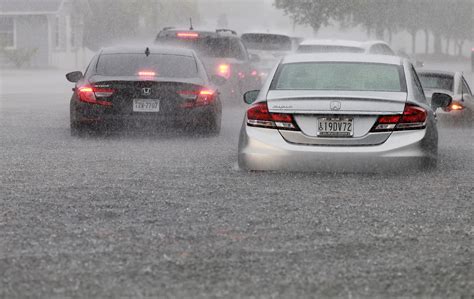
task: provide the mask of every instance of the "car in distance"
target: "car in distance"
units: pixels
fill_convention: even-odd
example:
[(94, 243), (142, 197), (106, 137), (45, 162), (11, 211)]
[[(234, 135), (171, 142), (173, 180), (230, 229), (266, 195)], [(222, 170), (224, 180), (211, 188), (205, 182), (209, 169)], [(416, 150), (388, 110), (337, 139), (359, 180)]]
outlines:
[(461, 72), (453, 72), (429, 70), (418, 70), (418, 73), (427, 98), (431, 99), (433, 93), (441, 91), (450, 95), (454, 98), (452, 102), (448, 107), (442, 109), (440, 116), (452, 118), (456, 120), (469, 122), (473, 120), (474, 114), (474, 101), (471, 89), (464, 76)]
[(439, 107), (447, 107), (451, 100), (450, 95), (439, 93), (433, 95), (431, 108), (427, 102), (415, 70), (408, 60), (393, 56), (350, 54), (295, 54), (284, 58), (261, 90), (248, 92), (244, 98), (246, 103), (251, 104), (246, 113), (239, 140), (238, 161), (240, 168), (248, 170), (343, 171), (374, 171), (404, 167), (434, 168), (437, 164), (438, 134), (434, 111)]
[(359, 53), (381, 55), (386, 55), (395, 56), (395, 53), (388, 44), (382, 41), (371, 41), (363, 42), (347, 40), (328, 40), (310, 39), (302, 42), (299, 46), (296, 51), (298, 53)]
[[(221, 126), (221, 104), (218, 90), (210, 80), (201, 61), (192, 50), (167, 48), (125, 47), (115, 47), (101, 50), (91, 61), (85, 73), (79, 72), (68, 73), (66, 76), (69, 81), (76, 83), (70, 103), (70, 122), (72, 135), (79, 135), (87, 131), (138, 123), (146, 123), (148, 129), (153, 130), (163, 127), (180, 127), (196, 130), (209, 134), (218, 134)], [(214, 77), (215, 84), (223, 84), (226, 79)]]
[(259, 60), (250, 56), (240, 38), (235, 31), (224, 29), (219, 29), (215, 31), (189, 30), (182, 30), (171, 28), (165, 28), (156, 37), (155, 44), (163, 46), (183, 47), (194, 50), (201, 59), (209, 73), (218, 75), (227, 79), (227, 83), (220, 89), (223, 94), (223, 98), (227, 97), (240, 100), (242, 95), (247, 91), (260, 87), (261, 81), (251, 59)]
[(256, 55), (258, 61), (254, 64), (258, 72), (258, 74), (262, 79), (264, 81), (270, 72), (280, 59), (289, 54), (293, 51), (293, 42), (292, 38), (286, 35), (266, 33), (243, 33), (241, 38), (249, 53)]

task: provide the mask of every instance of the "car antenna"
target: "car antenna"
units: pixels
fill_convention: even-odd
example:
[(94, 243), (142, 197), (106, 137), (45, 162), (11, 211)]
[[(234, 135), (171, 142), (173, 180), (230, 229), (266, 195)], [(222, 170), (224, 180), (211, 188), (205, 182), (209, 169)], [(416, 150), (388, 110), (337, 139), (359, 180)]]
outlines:
[(147, 47), (145, 51), (145, 55), (148, 57), (150, 54), (150, 49)]
[(191, 31), (194, 30), (193, 25), (192, 18), (188, 19), (190, 20), (190, 29)]

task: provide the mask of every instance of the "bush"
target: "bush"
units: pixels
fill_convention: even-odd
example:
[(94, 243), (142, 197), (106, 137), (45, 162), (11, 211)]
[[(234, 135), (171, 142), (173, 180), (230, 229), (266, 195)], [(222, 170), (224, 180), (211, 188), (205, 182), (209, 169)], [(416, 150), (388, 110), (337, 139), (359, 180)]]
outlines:
[(0, 52), (2, 52), (4, 56), (18, 68), (21, 68), (26, 65), (30, 65), (32, 59), (39, 49), (35, 48), (33, 49), (31, 48), (7, 49), (6, 49), (5, 48)]

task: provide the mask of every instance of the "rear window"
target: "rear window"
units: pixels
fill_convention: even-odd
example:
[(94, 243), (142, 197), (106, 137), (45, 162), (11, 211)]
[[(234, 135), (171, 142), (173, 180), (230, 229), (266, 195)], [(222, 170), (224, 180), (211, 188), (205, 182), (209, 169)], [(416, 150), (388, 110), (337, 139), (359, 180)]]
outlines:
[(402, 67), (394, 65), (367, 63), (359, 63), (331, 62), (329, 63), (298, 63), (282, 65), (280, 68), (274, 81), (274, 89), (283, 90), (334, 90), (357, 91), (376, 91), (399, 92), (405, 92), (406, 88)]
[(364, 53), (365, 51), (364, 49), (356, 47), (341, 46), (325, 45), (300, 45), (297, 50), (298, 53)]
[(452, 76), (447, 75), (431, 74), (419, 74), (419, 77), (422, 85), (424, 89), (441, 89), (446, 90), (453, 91), (454, 87), (454, 77)]
[(198, 77), (198, 71), (196, 62), (194, 58), (189, 56), (158, 54), (152, 54), (148, 56), (141, 54), (104, 54), (100, 56), (97, 67), (97, 74), (107, 76), (136, 76), (140, 71), (153, 72), (159, 77), (174, 78), (194, 78)]
[(292, 51), (292, 42), (290, 38), (286, 36), (281, 35), (261, 34), (243, 34), (241, 38), (243, 42), (247, 48), (252, 50), (273, 51)]
[(200, 55), (198, 56), (216, 58), (233, 58), (239, 60), (246, 60), (246, 53), (244, 48), (237, 38), (219, 37), (208, 37), (210, 36), (195, 38), (182, 38), (170, 36), (165, 36), (167, 37), (158, 38), (157, 43), (178, 47), (182, 47), (194, 50)]

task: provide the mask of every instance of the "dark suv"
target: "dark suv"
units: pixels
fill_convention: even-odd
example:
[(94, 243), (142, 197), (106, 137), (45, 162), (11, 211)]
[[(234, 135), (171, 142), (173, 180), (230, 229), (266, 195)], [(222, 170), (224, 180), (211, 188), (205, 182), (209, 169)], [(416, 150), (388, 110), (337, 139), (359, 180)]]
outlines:
[(257, 71), (252, 62), (247, 50), (235, 31), (225, 29), (213, 31), (180, 30), (176, 29), (164, 29), (158, 35), (155, 42), (156, 44), (176, 47), (183, 47), (195, 50), (203, 62), (209, 74), (215, 74), (226, 78), (228, 82), (221, 88), (223, 94), (223, 98), (241, 99), (242, 95), (247, 91), (260, 88), (261, 83)]

